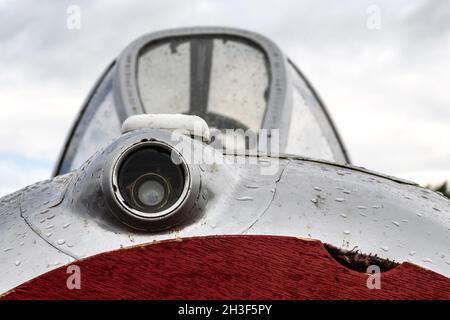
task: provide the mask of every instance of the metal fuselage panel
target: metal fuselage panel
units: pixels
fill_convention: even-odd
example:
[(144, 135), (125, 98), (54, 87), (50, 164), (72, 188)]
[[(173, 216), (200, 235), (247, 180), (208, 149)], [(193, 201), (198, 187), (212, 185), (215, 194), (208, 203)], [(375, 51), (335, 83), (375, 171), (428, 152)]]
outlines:
[(292, 236), (317, 239), (335, 246), (351, 249), (355, 247), (362, 251), (401, 262), (408, 261), (450, 277), (450, 201), (439, 194), (417, 186), (352, 167), (308, 159), (219, 155), (212, 148), (194, 141), (194, 154), (201, 153), (208, 161), (198, 165), (207, 200), (199, 215), (180, 226), (163, 232), (153, 233), (133, 230), (119, 222), (109, 211), (101, 181), (103, 176), (109, 174), (109, 159), (126, 146), (147, 136), (158, 137), (160, 133), (150, 130), (139, 130), (124, 135), (104, 150), (97, 153), (76, 171), (43, 183), (38, 183), (1, 200), (0, 219), (1, 243), (0, 258), (0, 292), (4, 292), (21, 283), (68, 262), (100, 253), (150, 242), (185, 237), (239, 234)]
[[(43, 213), (52, 206), (52, 199), (64, 188), (59, 182), (61, 178), (57, 178), (52, 181), (41, 182), (4, 197), (0, 201), (0, 294), (19, 285), (37, 276), (74, 260), (73, 258), (65, 254), (51, 243), (46, 240), (52, 236), (54, 228), (49, 215)], [(42, 222), (38, 228), (33, 228), (24, 217), (28, 209), (24, 208), (30, 204), (39, 202), (41, 208), (32, 212), (41, 217)]]

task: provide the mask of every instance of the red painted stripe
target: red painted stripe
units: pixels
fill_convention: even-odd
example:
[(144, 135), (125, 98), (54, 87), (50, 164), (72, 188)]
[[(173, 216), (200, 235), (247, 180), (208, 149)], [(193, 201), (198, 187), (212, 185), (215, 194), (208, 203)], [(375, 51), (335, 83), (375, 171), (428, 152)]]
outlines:
[(66, 284), (67, 279), (70, 275), (66, 273), (67, 266), (54, 270), (20, 286), (3, 297), (5, 299), (450, 299), (450, 279), (431, 271), (406, 263), (381, 275), (381, 290), (367, 289), (366, 282), (368, 275), (350, 270), (336, 262), (327, 252), (320, 241), (312, 241), (288, 237), (262, 236), (222, 236), (220, 237), (203, 237), (161, 242), (100, 254), (75, 263), (81, 268), (81, 290), (68, 290)]

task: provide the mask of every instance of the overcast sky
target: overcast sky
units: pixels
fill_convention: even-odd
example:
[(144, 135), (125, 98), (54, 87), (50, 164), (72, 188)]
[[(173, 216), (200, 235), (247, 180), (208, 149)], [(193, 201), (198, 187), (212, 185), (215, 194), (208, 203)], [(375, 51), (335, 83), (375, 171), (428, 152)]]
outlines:
[[(37, 181), (48, 178), (70, 127), (89, 90), (108, 63), (131, 41), (142, 34), (168, 28), (198, 25), (220, 25), (238, 27), (258, 32), (271, 38), (296, 62), (323, 98), (342, 135), (354, 164), (423, 183), (436, 183), (450, 178), (450, 27), (450, 1), (363, 1), (282, 1), (229, 1), (167, 1), (62, 1), (0, 0), (0, 196)], [(81, 11), (81, 28), (69, 30), (66, 25), (69, 5), (78, 5)]]

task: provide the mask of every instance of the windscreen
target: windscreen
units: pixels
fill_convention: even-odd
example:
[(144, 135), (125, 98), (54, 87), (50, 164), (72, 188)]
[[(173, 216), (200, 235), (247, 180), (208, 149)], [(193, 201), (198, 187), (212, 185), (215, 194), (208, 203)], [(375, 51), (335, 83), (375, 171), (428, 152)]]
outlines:
[(94, 90), (76, 123), (76, 126), (68, 140), (66, 148), (63, 153), (60, 162), (56, 171), (56, 175), (63, 174), (76, 169), (97, 151), (106, 146), (114, 139), (120, 136), (120, 130), (121, 124), (113, 96), (113, 76), (115, 68), (113, 65), (106, 73), (99, 83), (98, 87)]
[(149, 44), (141, 52), (138, 59), (137, 70), (138, 89), (141, 101), (146, 113), (179, 113), (197, 115), (206, 120), (211, 128), (224, 129), (246, 129), (257, 130), (262, 126), (267, 105), (270, 77), (266, 55), (259, 47), (247, 40), (238, 37), (224, 36), (194, 36), (174, 38)]
[(323, 106), (312, 89), (307, 83), (297, 69), (289, 61), (287, 69), (291, 77), (292, 89), (292, 109), (285, 153), (342, 163), (348, 162), (347, 158), (334, 128), (330, 119), (327, 115)]

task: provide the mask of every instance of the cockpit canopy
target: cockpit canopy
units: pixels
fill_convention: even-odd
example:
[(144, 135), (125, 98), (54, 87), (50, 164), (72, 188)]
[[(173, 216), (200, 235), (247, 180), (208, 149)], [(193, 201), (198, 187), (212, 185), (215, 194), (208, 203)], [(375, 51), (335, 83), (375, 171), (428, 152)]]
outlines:
[(240, 30), (220, 28), (192, 28), (167, 31), (148, 35), (140, 38), (127, 47), (100, 79), (87, 101), (70, 135), (55, 173), (62, 174), (77, 168), (97, 151), (119, 136), (121, 123), (129, 116), (142, 113), (157, 114), (180, 113), (201, 116), (214, 130), (237, 129), (257, 131), (261, 129), (280, 129), (280, 152), (342, 163), (349, 162), (341, 141), (320, 99), (303, 76), (273, 42), (259, 35)]
[(269, 78), (268, 62), (265, 54), (255, 45), (244, 39), (221, 36), (188, 36), (179, 38), (172, 38), (149, 44), (140, 51), (137, 63), (137, 86), (144, 112), (149, 113), (177, 113), (197, 115), (206, 120), (210, 127), (221, 129), (251, 129), (256, 130), (262, 127), (268, 100)]

